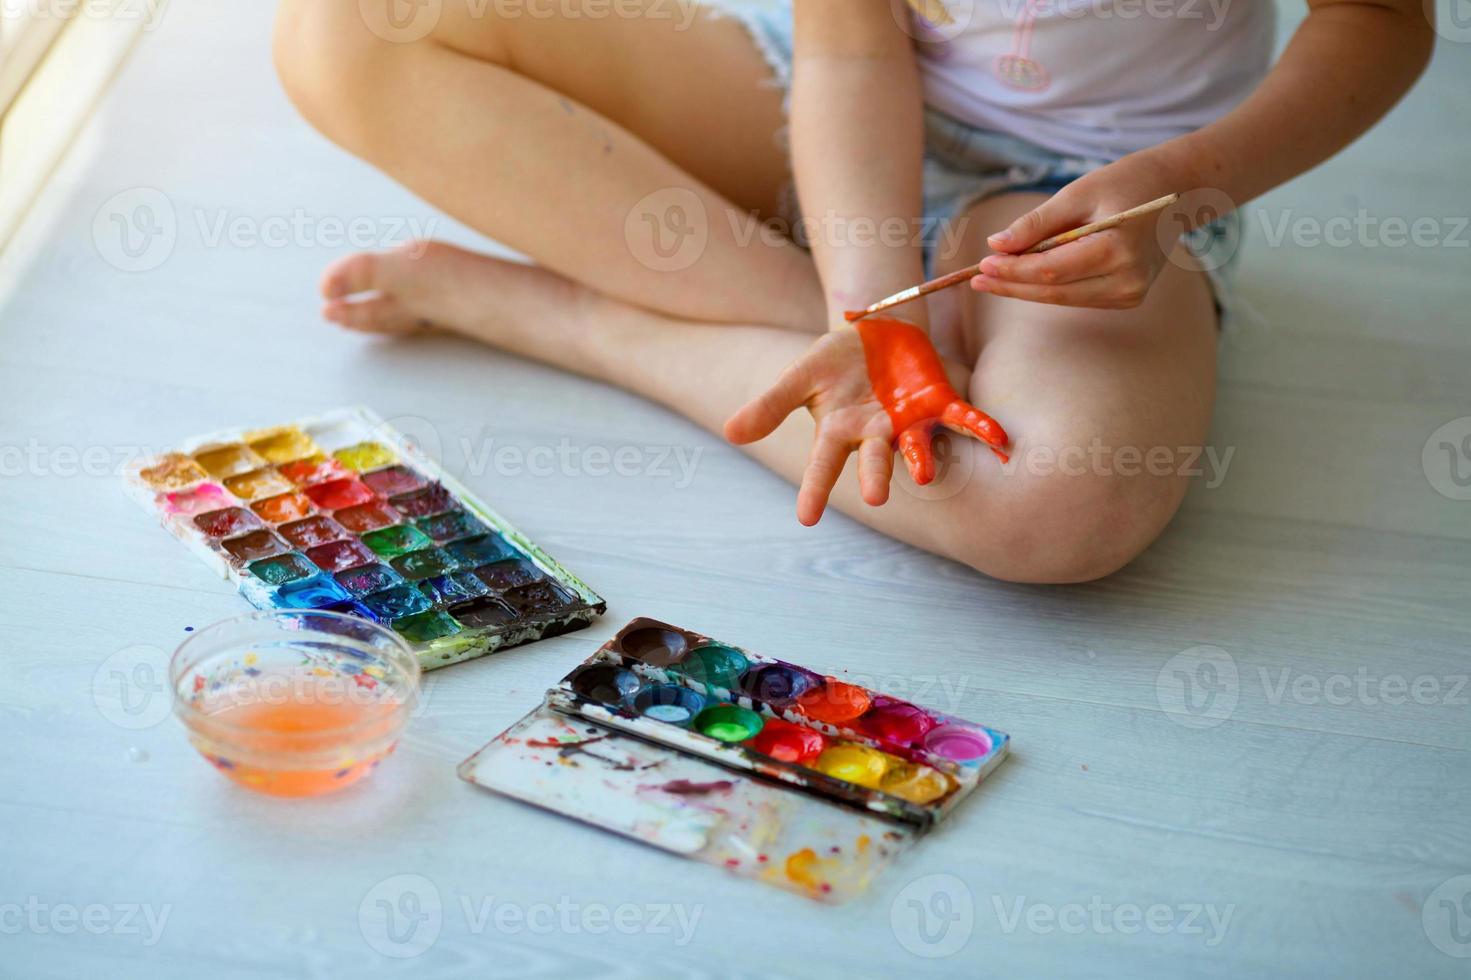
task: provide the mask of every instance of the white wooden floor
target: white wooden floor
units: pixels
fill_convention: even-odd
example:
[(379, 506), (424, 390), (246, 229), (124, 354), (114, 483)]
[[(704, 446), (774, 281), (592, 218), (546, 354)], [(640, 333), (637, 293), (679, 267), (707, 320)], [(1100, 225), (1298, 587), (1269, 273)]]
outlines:
[[(329, 238), (333, 219), (441, 219), (390, 182), (325, 144), (290, 112), (268, 68), (268, 4), (255, 0), (173, 5), (140, 49), (0, 263), (0, 745), (0, 975), (23, 977), (806, 975), (1466, 977), (1471, 969), (1471, 501), (1459, 499), (1445, 450), (1471, 431), (1471, 250), (1453, 218), (1471, 214), (1471, 45), (1442, 42), (1428, 78), (1369, 140), (1254, 209), (1242, 282), (1268, 322), (1228, 341), (1214, 445), (1236, 452), (1219, 488), (1198, 488), (1168, 535), (1127, 571), (1087, 588), (1047, 589), (999, 585), (834, 517), (812, 532), (795, 525), (792, 490), (718, 441), (636, 398), (450, 339), (385, 347), (319, 325), (313, 288), (321, 265), (348, 249)], [(228, 424), (271, 421), (358, 401), (440, 438), (446, 464), (611, 600), (600, 628), (437, 673), (401, 751), (372, 781), (341, 797), (291, 805), (238, 792), (191, 754), (157, 687), (162, 659), (192, 627), (244, 611), (243, 603), (125, 498), (113, 471), (125, 453)], [(864, 901), (827, 909), (500, 799), (456, 780), (454, 765), (534, 704), (544, 688), (634, 614), (652, 614), (828, 671), (845, 671), (1012, 732), (1015, 757)], [(667, 447), (699, 455), (694, 475), (516, 475), (474, 465), (484, 440), (515, 447)], [(1357, 212), (1434, 220), (1443, 246), (1271, 245), (1267, 235), (1285, 215), (1293, 227)], [(129, 274), (111, 214), (149, 219), (176, 233)], [(263, 230), (297, 218), (286, 245), (213, 237), (221, 220)], [(434, 233), (473, 243), (474, 236), (441, 220)], [(894, 624), (916, 613), (927, 626), (916, 635)]]

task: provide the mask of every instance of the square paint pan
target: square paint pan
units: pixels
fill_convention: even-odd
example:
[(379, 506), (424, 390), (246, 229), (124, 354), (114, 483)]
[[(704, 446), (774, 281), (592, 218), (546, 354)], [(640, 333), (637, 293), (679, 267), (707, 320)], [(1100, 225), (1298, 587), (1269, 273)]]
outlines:
[(424, 669), (432, 669), (589, 626), (607, 607), (600, 596), (415, 447), (411, 440), (366, 408), (348, 408), (272, 427), (226, 430), (187, 440), (177, 449), (134, 464), (126, 473), (127, 492), (257, 608), (323, 609), (354, 614), (389, 627), (410, 642)]

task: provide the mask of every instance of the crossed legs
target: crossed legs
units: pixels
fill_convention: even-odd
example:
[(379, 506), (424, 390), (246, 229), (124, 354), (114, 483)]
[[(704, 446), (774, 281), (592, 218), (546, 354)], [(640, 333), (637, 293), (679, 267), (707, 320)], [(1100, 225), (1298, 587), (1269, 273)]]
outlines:
[[(766, 84), (767, 68), (738, 23), (701, 15), (685, 31), (662, 19), (500, 18), (448, 0), (431, 35), (408, 44), (374, 35), (348, 0), (284, 0), (275, 52), (286, 90), (309, 120), (331, 139), (373, 163), (455, 217), (534, 258), (536, 266), (514, 264), (437, 243), (422, 251), (356, 255), (333, 264), (322, 281), (328, 319), (366, 331), (405, 331), (429, 323), (470, 335), (506, 350), (623, 386), (717, 431), (730, 414), (770, 383), (825, 325), (821, 288), (809, 257), (793, 245), (750, 234), (751, 214), (773, 214), (787, 179), (779, 93)], [(1058, 308), (954, 290), (935, 311), (937, 344), (969, 369), (970, 399), (1003, 421), (1019, 442), (1013, 463), (1003, 470), (980, 444), (952, 438), (944, 477), (930, 488), (915, 488), (902, 473), (888, 505), (868, 508), (846, 473), (832, 501), (839, 509), (886, 533), (1000, 578), (1032, 582), (1080, 582), (1110, 573), (1142, 551), (1168, 523), (1187, 487), (1185, 476), (1138, 464), (1150, 451), (1202, 445), (1214, 395), (1215, 325), (1208, 290), (1199, 274), (1171, 264), (1138, 309), (1116, 312)], [(628, 217), (672, 190), (703, 208), (707, 238), (697, 261), (673, 271), (641, 254)], [(799, 414), (749, 452), (792, 482), (800, 478), (812, 439), (812, 421)], [(953, 264), (960, 267), (984, 251), (984, 236), (1035, 204), (1035, 195), (1005, 195), (978, 204), (965, 217), (965, 243)]]

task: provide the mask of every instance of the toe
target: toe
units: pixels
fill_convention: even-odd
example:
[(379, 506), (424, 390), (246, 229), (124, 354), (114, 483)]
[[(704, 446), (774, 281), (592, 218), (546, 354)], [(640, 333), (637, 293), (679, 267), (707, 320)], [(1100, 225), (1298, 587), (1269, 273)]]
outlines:
[(336, 299), (330, 300), (323, 305), (322, 313), (325, 319), (355, 331), (380, 334), (397, 334), (413, 332), (423, 328), (424, 324), (406, 312), (395, 298), (387, 295), (356, 301)]
[(321, 282), (321, 292), (324, 299), (333, 300), (352, 295), (368, 292), (378, 288), (379, 256), (373, 253), (359, 253), (333, 261), (324, 272)]

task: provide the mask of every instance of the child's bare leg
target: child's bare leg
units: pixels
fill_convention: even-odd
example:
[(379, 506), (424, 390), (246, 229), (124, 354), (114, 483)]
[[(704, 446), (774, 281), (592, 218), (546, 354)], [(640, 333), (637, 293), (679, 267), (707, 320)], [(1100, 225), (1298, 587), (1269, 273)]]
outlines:
[[(1167, 263), (1141, 307), (1121, 311), (1058, 307), (957, 289), (979, 358), (975, 362), (969, 400), (999, 418), (1017, 441), (1008, 475), (992, 482), (976, 507), (998, 506), (1022, 520), (984, 528), (993, 545), (1010, 554), (1009, 566), (1027, 580), (1092, 579), (1122, 566), (1156, 539), (1180, 505), (1207, 439), (1216, 391), (1218, 319), (1209, 285), (1180, 249), (1181, 265)], [(938, 271), (961, 268), (988, 252), (984, 238), (1043, 201), (1041, 194), (1006, 194), (980, 203), (969, 212), (963, 249)], [(987, 478), (995, 476), (995, 467), (979, 467)]]
[[(845, 474), (833, 496), (834, 506), (885, 533), (998, 577), (1025, 582), (1067, 582), (1093, 579), (1119, 568), (1150, 544), (1177, 509), (1187, 481), (1181, 474), (1151, 476), (1145, 461), (1153, 448), (1168, 449), (1172, 469), (1185, 462), (1179, 450), (1203, 444), (1214, 390), (1215, 315), (1201, 276), (1169, 265), (1142, 307), (1123, 313), (1043, 306), (961, 292), (966, 341), (979, 352), (970, 382), (970, 400), (997, 415), (1020, 442), (1012, 464), (1003, 470), (985, 448), (973, 440), (952, 439), (950, 471), (929, 489), (915, 489), (901, 469), (889, 504), (877, 509), (860, 502), (852, 474)], [(698, 322), (672, 318), (611, 299), (550, 273), (440, 246), (424, 257), (424, 268), (453, 265), (453, 296), (437, 302), (436, 317), (499, 347), (624, 387), (662, 403), (717, 433), (730, 413), (757, 394), (811, 343), (807, 336), (770, 326), (732, 325), (715, 331)], [(792, 482), (800, 479), (812, 442), (812, 420), (799, 412), (771, 437), (749, 448), (753, 456)], [(972, 212), (970, 225), (978, 239), (1034, 205), (1031, 195), (1010, 195), (985, 202)]]
[[(530, 256), (540, 264), (612, 297), (694, 320), (771, 323), (795, 329), (821, 330), (824, 304), (811, 259), (790, 243), (763, 244), (750, 219), (751, 211), (772, 214), (789, 179), (787, 157), (777, 138), (784, 123), (780, 92), (769, 85), (770, 70), (739, 23), (702, 14), (684, 26), (688, 6), (649, 0), (647, 16), (570, 17), (499, 13), (498, 5), (445, 0), (432, 34), (411, 43), (390, 42), (368, 28), (362, 12), (374, 6), (346, 0), (284, 0), (277, 26), (276, 59), (288, 93), (318, 129), (468, 225)], [(655, 249), (654, 235), (672, 255), (672, 269)]]
[[(351, 260), (337, 270), (340, 288), (388, 289), (400, 315), (434, 320), (513, 351), (616, 383), (668, 405), (713, 430), (806, 348), (808, 339), (781, 328), (821, 330), (825, 321), (819, 285), (809, 259), (791, 246), (742, 246), (730, 224), (713, 219), (703, 259), (679, 274), (653, 271), (630, 256), (623, 221), (641, 196), (664, 187), (691, 187), (718, 220), (726, 203), (680, 168), (692, 168), (743, 207), (771, 210), (763, 192), (785, 181), (785, 164), (763, 128), (730, 124), (764, 90), (750, 90), (766, 73), (744, 33), (733, 24), (707, 25), (671, 40), (633, 22), (597, 22), (574, 38), (569, 21), (523, 21), (506, 29), (564, 31), (518, 55), (501, 25), (447, 23), (436, 41), (395, 46), (364, 35), (353, 4), (287, 0), (277, 52), (292, 96), (322, 129), (458, 216), (579, 281), (439, 246), (410, 270), (400, 256)], [(1070, 454), (1047, 468), (1022, 452), (1006, 472), (975, 442), (953, 439), (953, 475), (928, 491), (899, 489), (885, 508), (868, 508), (845, 479), (834, 497), (836, 506), (887, 533), (1002, 578), (1037, 582), (1077, 581), (1108, 573), (1147, 546), (1177, 507), (1184, 479), (1125, 475), (1122, 456), (1093, 464), (1088, 454), (1095, 444), (1138, 451), (1201, 445), (1213, 390), (1214, 317), (1200, 277), (1169, 267), (1142, 308), (1124, 313), (1061, 309), (967, 294), (961, 304), (975, 366), (971, 401), (995, 413), (1020, 439)], [(811, 444), (811, 420), (796, 416), (752, 453), (792, 481), (799, 479)], [(1031, 205), (1015, 196), (988, 202), (972, 215), (973, 239), (955, 265), (982, 252), (981, 238)], [(524, 69), (539, 52), (557, 52), (539, 71), (572, 73), (544, 86), (497, 63)], [(553, 90), (566, 91), (603, 114), (566, 115)], [(604, 132), (615, 147), (606, 167), (588, 165), (605, 147)], [(714, 86), (690, 103), (681, 100), (703, 78)], [(588, 78), (574, 71), (579, 58), (598, 67)], [(708, 321), (759, 324), (709, 331)], [(631, 53), (630, 62), (606, 63), (615, 48)], [(647, 144), (609, 120), (623, 119)], [(634, 33), (614, 38), (608, 24)]]

